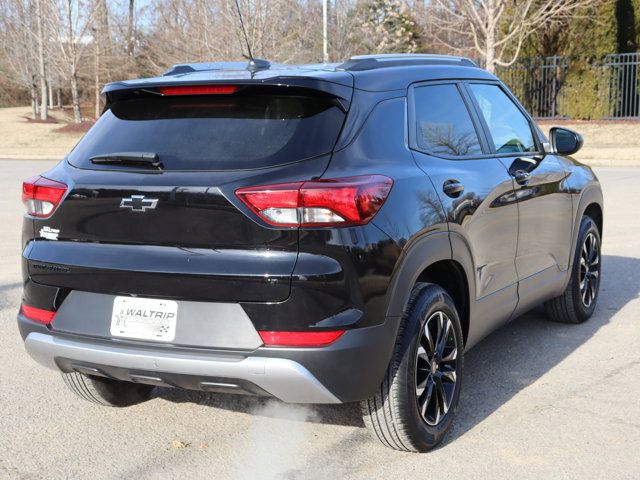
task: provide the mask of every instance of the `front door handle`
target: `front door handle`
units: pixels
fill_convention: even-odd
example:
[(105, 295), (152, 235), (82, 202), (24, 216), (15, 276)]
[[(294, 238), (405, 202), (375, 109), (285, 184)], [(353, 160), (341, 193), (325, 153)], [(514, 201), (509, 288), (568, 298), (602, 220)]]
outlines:
[(523, 170), (519, 170), (514, 173), (514, 178), (517, 183), (522, 186), (525, 186), (530, 181), (531, 175), (530, 173)]
[(452, 198), (456, 198), (460, 196), (463, 192), (464, 188), (463, 184), (456, 180), (451, 179), (444, 182), (443, 186), (443, 190), (446, 195)]

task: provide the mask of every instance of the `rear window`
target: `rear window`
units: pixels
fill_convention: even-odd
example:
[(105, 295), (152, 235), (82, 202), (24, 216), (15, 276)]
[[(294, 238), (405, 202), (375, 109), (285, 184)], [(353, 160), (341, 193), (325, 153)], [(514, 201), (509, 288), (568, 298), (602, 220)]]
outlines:
[(138, 98), (122, 100), (111, 105), (69, 155), (70, 164), (85, 168), (115, 168), (95, 165), (89, 159), (95, 156), (126, 152), (141, 152), (156, 153), (166, 170), (219, 170), (248, 169), (275, 166), (314, 157), (331, 152), (341, 129), (345, 115), (334, 99), (326, 96), (311, 96), (305, 92), (290, 89), (286, 94), (268, 87), (246, 88), (237, 94), (164, 97), (148, 94)]

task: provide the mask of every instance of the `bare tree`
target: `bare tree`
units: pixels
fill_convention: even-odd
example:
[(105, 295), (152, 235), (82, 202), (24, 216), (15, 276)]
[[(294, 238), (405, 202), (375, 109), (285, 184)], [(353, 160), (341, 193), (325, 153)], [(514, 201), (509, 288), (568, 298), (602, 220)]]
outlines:
[[(139, 34), (140, 47), (139, 54), (157, 70), (172, 64), (197, 61), (203, 62), (225, 60), (239, 60), (248, 54), (244, 41), (234, 0), (155, 0), (150, 8), (144, 33)], [(321, 6), (318, 1), (308, 2), (285, 0), (239, 0), (253, 54), (258, 57), (280, 62), (322, 61), (322, 43)]]
[(82, 120), (80, 105), (79, 74), (79, 67), (81, 60), (85, 55), (86, 50), (90, 43), (88, 33), (93, 17), (93, 4), (82, 0), (62, 0), (56, 10), (57, 14), (49, 17), (56, 39), (55, 44), (57, 48), (52, 58), (60, 75), (68, 81), (71, 94), (74, 122), (79, 124)]
[(34, 38), (33, 32), (34, 10), (31, 0), (11, 0), (6, 2), (0, 2), (0, 30), (3, 34), (0, 38), (2, 43), (0, 44), (6, 60), (5, 67), (8, 73), (7, 78), (9, 82), (29, 90), (31, 99), (32, 118), (36, 119), (39, 113), (38, 90), (38, 70), (37, 63), (34, 53)]
[(329, 7), (329, 18), (328, 33), (329, 53), (331, 60), (336, 61), (345, 60), (358, 53), (366, 52), (366, 48), (364, 45), (367, 40), (361, 35), (355, 37), (352, 33), (361, 27), (361, 20), (356, 7), (356, 0), (335, 0), (334, 5)]
[[(322, 14), (320, 2), (293, 2), (289, 0), (240, 0), (240, 5), (252, 50), (255, 56), (286, 63), (292, 62), (317, 61), (322, 61)], [(247, 54), (234, 0), (222, 0), (220, 11), (225, 19), (225, 29), (231, 38), (236, 37), (235, 50), (235, 57), (238, 53)], [(314, 19), (314, 29), (310, 31), (309, 26)]]
[(44, 121), (48, 120), (48, 96), (45, 51), (45, 30), (43, 26), (44, 22), (45, 9), (42, 7), (43, 0), (35, 0), (35, 13), (36, 29), (35, 34), (37, 46), (38, 64), (38, 74), (40, 85), (40, 119)]
[(129, 0), (128, 11), (127, 31), (126, 44), (126, 52), (130, 57), (134, 57), (135, 39), (134, 29), (135, 21), (135, 0)]
[(95, 118), (99, 117), (101, 112), (100, 93), (101, 95), (102, 76), (104, 70), (108, 79), (110, 78), (109, 64), (108, 60), (111, 54), (111, 45), (109, 23), (109, 12), (106, 0), (95, 0), (95, 10), (93, 32), (94, 60), (94, 94)]
[[(100, 93), (103, 84), (111, 80), (157, 75), (173, 63), (241, 60), (247, 53), (234, 0), (49, 0), (0, 0), (0, 75), (6, 88), (0, 94), (4, 98), (19, 98), (26, 103), (30, 94), (34, 118), (46, 116), (54, 96), (62, 91), (73, 105), (73, 119), (82, 122), (81, 102), (95, 104), (95, 115), (101, 114)], [(513, 64), (525, 49), (536, 48), (539, 55), (553, 55), (563, 47), (574, 49), (576, 42), (567, 33), (573, 19), (594, 17), (605, 0), (327, 0), (328, 54), (332, 61), (345, 60), (356, 53), (397, 52), (428, 51), (442, 53), (456, 52), (478, 58), (491, 70)], [(323, 58), (322, 0), (238, 0), (254, 55), (277, 62), (292, 63), (320, 62)]]
[[(437, 19), (432, 25), (441, 33), (435, 37), (450, 48), (459, 51), (470, 44), (483, 61), (486, 69), (493, 72), (497, 66), (510, 66), (517, 60), (525, 40), (533, 33), (551, 22), (573, 16), (579, 8), (598, 3), (602, 0), (433, 0), (430, 11)], [(459, 42), (464, 38), (468, 42)], [(455, 39), (456, 43), (451, 42), (451, 38)]]

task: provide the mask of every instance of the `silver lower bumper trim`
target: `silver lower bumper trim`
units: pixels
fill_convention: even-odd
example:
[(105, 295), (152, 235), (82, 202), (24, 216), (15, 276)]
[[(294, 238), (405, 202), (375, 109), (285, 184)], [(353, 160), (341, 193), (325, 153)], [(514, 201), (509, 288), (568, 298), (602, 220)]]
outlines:
[(111, 345), (59, 338), (51, 335), (33, 332), (29, 334), (25, 341), (26, 350), (38, 363), (55, 370), (60, 370), (56, 361), (58, 357), (92, 364), (153, 372), (239, 379), (251, 382), (282, 401), (290, 403), (340, 403), (340, 401), (305, 368), (295, 361), (279, 358), (257, 357), (226, 357), (202, 353), (168, 352), (147, 349), (131, 348), (124, 345)]

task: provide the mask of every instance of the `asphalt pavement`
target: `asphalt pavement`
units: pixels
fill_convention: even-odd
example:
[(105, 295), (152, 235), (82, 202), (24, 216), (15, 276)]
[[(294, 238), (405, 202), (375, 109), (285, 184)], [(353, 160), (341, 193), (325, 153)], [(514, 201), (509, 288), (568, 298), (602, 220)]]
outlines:
[(594, 317), (578, 326), (553, 324), (536, 310), (498, 330), (466, 354), (466, 367), (458, 417), (443, 446), (427, 454), (405, 454), (386, 449), (371, 439), (364, 428), (357, 405), (299, 406), (259, 398), (157, 389), (151, 401), (126, 409), (99, 408), (75, 398), (63, 384), (58, 374), (39, 366), (26, 355), (15, 321), (21, 294), (20, 262), (21, 180), (46, 170), (53, 162), (0, 160), (0, 478), (42, 479), (162, 479), (166, 478), (251, 479), (415, 478), (490, 479), (640, 479), (640, 321), (640, 169), (601, 168), (596, 170), (604, 186), (605, 202), (602, 291)]

